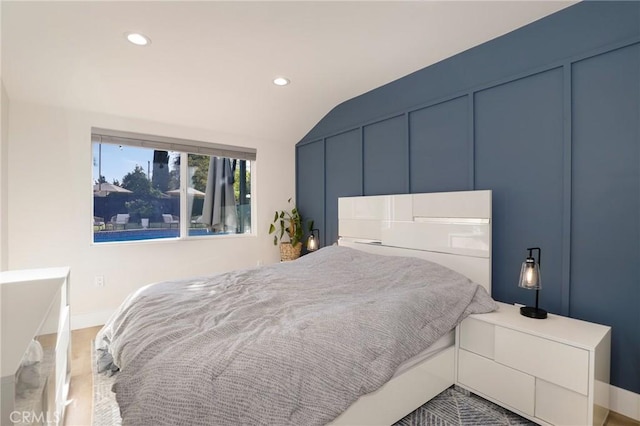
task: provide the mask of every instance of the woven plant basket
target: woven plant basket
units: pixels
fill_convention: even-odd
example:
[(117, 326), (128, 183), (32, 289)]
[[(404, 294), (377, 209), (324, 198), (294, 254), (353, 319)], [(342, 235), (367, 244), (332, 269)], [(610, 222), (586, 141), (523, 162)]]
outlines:
[(300, 242), (294, 246), (289, 242), (281, 242), (280, 247), (281, 261), (289, 261), (294, 260), (300, 257), (302, 247), (302, 243)]

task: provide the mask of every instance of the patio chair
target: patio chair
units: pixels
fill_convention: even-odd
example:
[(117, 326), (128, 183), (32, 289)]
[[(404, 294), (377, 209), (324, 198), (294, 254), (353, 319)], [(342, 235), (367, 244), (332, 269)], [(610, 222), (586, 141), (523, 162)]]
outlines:
[(180, 223), (179, 218), (179, 217), (174, 215), (168, 214), (162, 214), (162, 216), (164, 224), (167, 224), (170, 229), (174, 223), (178, 228)]
[(191, 220), (191, 228), (203, 228), (207, 226), (207, 224), (205, 224), (202, 215), (197, 215), (199, 216), (193, 216)]
[(110, 222), (115, 230), (119, 227), (117, 226), (122, 226), (122, 229), (126, 229), (126, 226), (129, 220), (130, 216), (129, 214), (118, 214), (116, 215), (111, 217)]
[(93, 223), (94, 231), (100, 231), (104, 230), (106, 226), (104, 220), (104, 218), (96, 216), (94, 216), (93, 219)]

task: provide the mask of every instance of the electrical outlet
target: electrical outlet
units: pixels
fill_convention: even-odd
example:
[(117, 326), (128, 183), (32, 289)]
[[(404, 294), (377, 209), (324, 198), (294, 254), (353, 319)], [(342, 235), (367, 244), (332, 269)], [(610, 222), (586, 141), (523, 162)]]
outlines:
[(94, 284), (98, 287), (104, 287), (104, 276), (100, 275), (96, 275), (94, 279)]
[(261, 266), (263, 265), (263, 261), (262, 260), (258, 260), (257, 262), (257, 266)]

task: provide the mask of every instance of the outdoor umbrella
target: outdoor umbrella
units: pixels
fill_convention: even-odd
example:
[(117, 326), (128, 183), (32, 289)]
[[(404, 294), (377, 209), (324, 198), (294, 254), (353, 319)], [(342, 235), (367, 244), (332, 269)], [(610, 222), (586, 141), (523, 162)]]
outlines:
[(126, 189), (116, 185), (108, 183), (98, 183), (93, 185), (94, 196), (102, 197), (106, 196), (111, 193), (132, 193), (132, 191)]
[[(198, 198), (203, 198), (205, 197), (205, 193), (194, 188), (188, 186), (187, 190), (187, 194), (188, 196), (192, 196)], [(174, 196), (179, 196), (180, 194), (180, 189), (174, 189), (176, 190), (171, 190), (166, 192), (167, 195)]]
[(233, 185), (233, 175), (231, 167), (231, 160), (227, 158), (211, 157), (209, 166), (205, 198), (203, 207), (202, 222), (209, 225), (216, 231), (225, 231), (236, 232), (238, 220)]

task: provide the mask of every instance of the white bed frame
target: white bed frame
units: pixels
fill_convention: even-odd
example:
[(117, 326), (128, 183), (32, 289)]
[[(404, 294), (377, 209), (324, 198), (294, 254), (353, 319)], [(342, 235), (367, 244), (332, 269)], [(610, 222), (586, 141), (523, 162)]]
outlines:
[[(418, 257), (436, 262), (463, 274), (484, 287), (491, 295), (491, 247), (492, 191), (461, 191), (453, 192), (339, 198), (339, 245), (379, 254)], [(391, 425), (455, 383), (454, 371), (455, 365), (454, 347), (450, 346), (392, 379), (376, 391), (361, 397), (342, 414), (333, 421), (330, 425)]]

